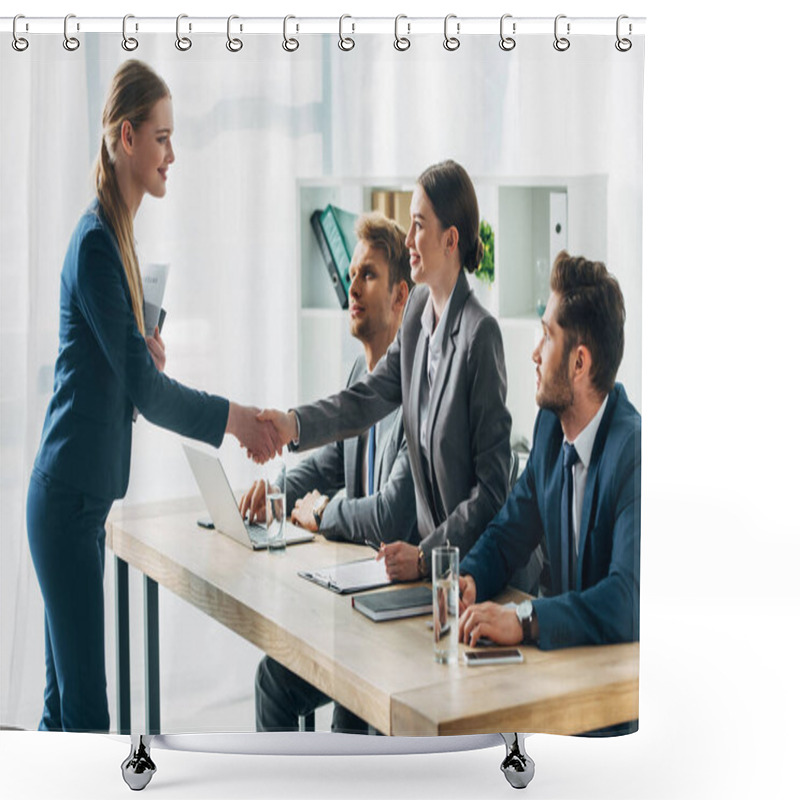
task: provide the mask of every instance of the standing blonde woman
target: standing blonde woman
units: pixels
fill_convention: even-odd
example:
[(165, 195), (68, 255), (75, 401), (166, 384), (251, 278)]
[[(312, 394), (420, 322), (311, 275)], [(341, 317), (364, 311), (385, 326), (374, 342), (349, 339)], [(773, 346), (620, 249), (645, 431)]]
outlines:
[(164, 81), (142, 62), (128, 61), (116, 71), (103, 112), (103, 139), (95, 170), (96, 198), (79, 221), (69, 244), (61, 275), (59, 350), (55, 368), (54, 393), (47, 409), (41, 441), (30, 480), (27, 503), (28, 540), (45, 607), (46, 688), (40, 730), (107, 731), (109, 727), (105, 669), (103, 605), (105, 521), (114, 499), (123, 497), (128, 486), (134, 406), (153, 423), (217, 447), (229, 431), (254, 453), (268, 450), (265, 427), (255, 419), (257, 411), (184, 386), (164, 375), (165, 347), (157, 329), (153, 337), (145, 337), (142, 282), (134, 245), (133, 220), (145, 194), (163, 198), (174, 155), (171, 142), (173, 123), (171, 95)]

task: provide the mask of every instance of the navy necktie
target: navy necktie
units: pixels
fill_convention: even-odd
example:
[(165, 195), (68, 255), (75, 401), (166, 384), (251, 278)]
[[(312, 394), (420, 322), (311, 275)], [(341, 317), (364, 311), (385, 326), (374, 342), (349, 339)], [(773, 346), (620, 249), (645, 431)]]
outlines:
[(565, 441), (562, 446), (563, 464), (563, 476), (561, 502), (561, 590), (563, 594), (570, 590), (570, 572), (572, 545), (573, 538), (572, 525), (573, 465), (580, 459), (574, 446)]
[(367, 466), (368, 488), (368, 495), (372, 495), (374, 492), (374, 464), (375, 460), (376, 444), (375, 440), (376, 432), (375, 426), (373, 426), (369, 429), (368, 448), (368, 462)]

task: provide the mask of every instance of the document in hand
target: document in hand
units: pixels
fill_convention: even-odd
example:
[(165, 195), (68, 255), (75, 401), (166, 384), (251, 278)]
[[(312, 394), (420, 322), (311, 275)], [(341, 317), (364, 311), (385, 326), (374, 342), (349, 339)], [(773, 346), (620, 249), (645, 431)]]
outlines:
[(369, 558), (340, 564), (312, 572), (302, 571), (297, 573), (302, 577), (340, 594), (346, 594), (389, 585), (391, 581), (386, 574), (384, 561), (378, 561), (374, 558)]
[(165, 313), (162, 308), (163, 298), (169, 272), (169, 264), (148, 263), (142, 271), (142, 281), (144, 300), (145, 332), (147, 336), (152, 336), (157, 324), (161, 330)]
[(352, 598), (352, 606), (372, 620), (378, 622), (395, 619), (424, 615), (432, 612), (432, 588), (429, 584), (402, 589), (383, 591)]

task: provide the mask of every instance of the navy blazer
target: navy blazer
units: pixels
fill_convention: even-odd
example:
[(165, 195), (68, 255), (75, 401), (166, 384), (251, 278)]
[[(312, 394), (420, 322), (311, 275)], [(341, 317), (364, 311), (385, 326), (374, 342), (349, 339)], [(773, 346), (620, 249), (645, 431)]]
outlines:
[(35, 460), (35, 468), (86, 494), (110, 500), (124, 496), (129, 478), (133, 412), (134, 406), (153, 423), (214, 446), (221, 444), (227, 422), (229, 405), (226, 399), (187, 388), (156, 370), (143, 335), (138, 330), (132, 308), (131, 298), (115, 236), (96, 199), (79, 221), (69, 244), (61, 274), (59, 348), (55, 369), (54, 392), (46, 413), (40, 447)]
[(539, 646), (543, 649), (592, 644), (605, 644), (634, 641), (639, 639), (640, 497), (641, 493), (641, 416), (628, 400), (623, 386), (618, 383), (610, 394), (593, 446), (582, 509), (575, 590), (567, 592), (560, 585), (560, 503), (562, 483), (562, 446), (564, 435), (557, 415), (541, 409), (535, 422), (532, 450), (525, 470), (505, 503), (462, 564), (462, 574), (472, 574), (477, 587), (477, 603), (492, 598), (504, 588), (516, 567), (527, 559), (543, 538), (550, 561), (554, 595), (533, 601), (540, 629)]
[[(293, 508), (296, 501), (314, 489), (332, 498), (322, 514), (320, 531), (327, 539), (341, 539), (358, 543), (404, 541), (416, 544), (419, 540), (416, 522), (415, 494), (401, 412), (398, 407), (376, 424), (375, 493), (368, 497), (362, 483), (363, 451), (355, 437), (325, 445), (288, 472), (286, 478), (287, 508)], [(363, 353), (355, 360), (347, 382), (349, 387), (368, 375)], [(334, 494), (345, 488), (345, 497)]]

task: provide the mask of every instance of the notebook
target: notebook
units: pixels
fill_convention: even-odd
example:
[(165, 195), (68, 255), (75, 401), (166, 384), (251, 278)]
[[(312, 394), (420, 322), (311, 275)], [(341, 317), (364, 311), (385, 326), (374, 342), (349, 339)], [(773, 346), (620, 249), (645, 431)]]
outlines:
[(391, 590), (373, 593), (352, 598), (352, 607), (374, 621), (379, 622), (390, 620), (423, 615), (432, 613), (432, 588), (430, 584), (402, 589)]

